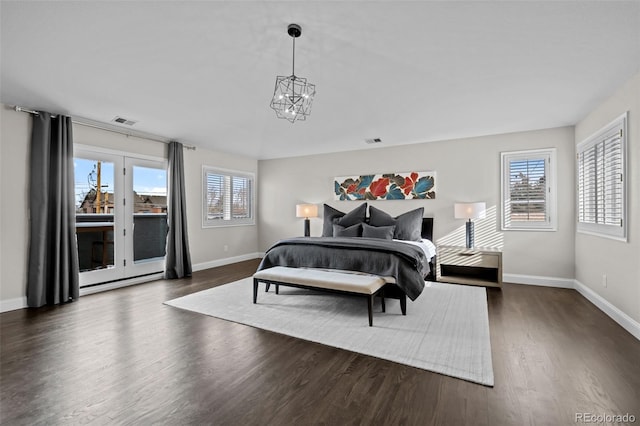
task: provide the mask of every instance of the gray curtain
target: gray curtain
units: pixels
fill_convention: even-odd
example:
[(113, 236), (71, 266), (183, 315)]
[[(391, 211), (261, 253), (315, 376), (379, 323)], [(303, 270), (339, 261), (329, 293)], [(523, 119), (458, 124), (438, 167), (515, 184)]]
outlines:
[(79, 270), (75, 231), (73, 145), (71, 118), (59, 115), (56, 118), (45, 112), (39, 112), (33, 119), (30, 160), (30, 232), (27, 286), (27, 303), (29, 307), (58, 304), (76, 300), (79, 296)]
[(184, 180), (183, 151), (183, 144), (174, 141), (169, 144), (168, 163), (168, 178), (169, 182), (168, 195), (168, 221), (169, 229), (167, 239), (165, 273), (165, 278), (170, 279), (189, 277), (192, 275), (192, 269), (189, 248), (187, 227), (186, 204)]

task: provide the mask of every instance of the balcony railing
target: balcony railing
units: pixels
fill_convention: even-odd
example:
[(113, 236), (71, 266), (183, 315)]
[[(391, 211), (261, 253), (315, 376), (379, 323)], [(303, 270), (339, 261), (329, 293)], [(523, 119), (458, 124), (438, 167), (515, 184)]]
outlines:
[[(76, 230), (80, 272), (110, 267), (114, 266), (114, 232), (121, 232), (114, 228), (115, 224), (113, 214), (76, 214)], [(133, 241), (133, 261), (138, 262), (161, 258), (165, 256), (166, 237), (168, 229), (166, 213), (135, 213), (134, 218)]]

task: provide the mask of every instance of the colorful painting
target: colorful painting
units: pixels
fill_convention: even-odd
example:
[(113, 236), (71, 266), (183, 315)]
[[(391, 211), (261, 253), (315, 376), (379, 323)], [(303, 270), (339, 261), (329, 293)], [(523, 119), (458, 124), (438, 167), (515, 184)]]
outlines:
[(435, 199), (436, 194), (435, 189), (435, 172), (403, 172), (401, 173), (363, 175), (355, 177), (336, 177), (334, 182), (335, 200), (393, 200), (416, 199)]

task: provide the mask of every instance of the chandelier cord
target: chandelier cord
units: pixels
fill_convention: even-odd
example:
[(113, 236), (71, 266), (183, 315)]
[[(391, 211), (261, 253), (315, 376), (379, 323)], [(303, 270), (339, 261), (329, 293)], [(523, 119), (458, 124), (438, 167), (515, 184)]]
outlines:
[(295, 41), (296, 37), (294, 35), (293, 40), (293, 51), (292, 68), (292, 74), (295, 78)]
[(293, 45), (292, 66), (292, 80), (293, 84), (291, 86), (291, 97), (290, 99), (291, 103), (292, 113), (295, 113), (295, 41), (296, 37), (294, 35), (293, 38)]

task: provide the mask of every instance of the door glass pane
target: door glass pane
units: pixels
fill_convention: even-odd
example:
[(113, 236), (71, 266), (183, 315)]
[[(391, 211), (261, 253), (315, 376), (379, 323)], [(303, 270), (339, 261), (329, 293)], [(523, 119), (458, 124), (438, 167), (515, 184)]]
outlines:
[(133, 234), (134, 244), (134, 263), (162, 259), (165, 255), (165, 250), (167, 231), (167, 175), (166, 170), (162, 169), (138, 166), (133, 166), (133, 180), (134, 202), (133, 210), (134, 230)]
[(74, 160), (75, 180), (76, 230), (80, 273), (83, 272), (114, 267), (114, 232), (115, 228), (114, 217), (114, 164), (110, 162), (75, 157)]

